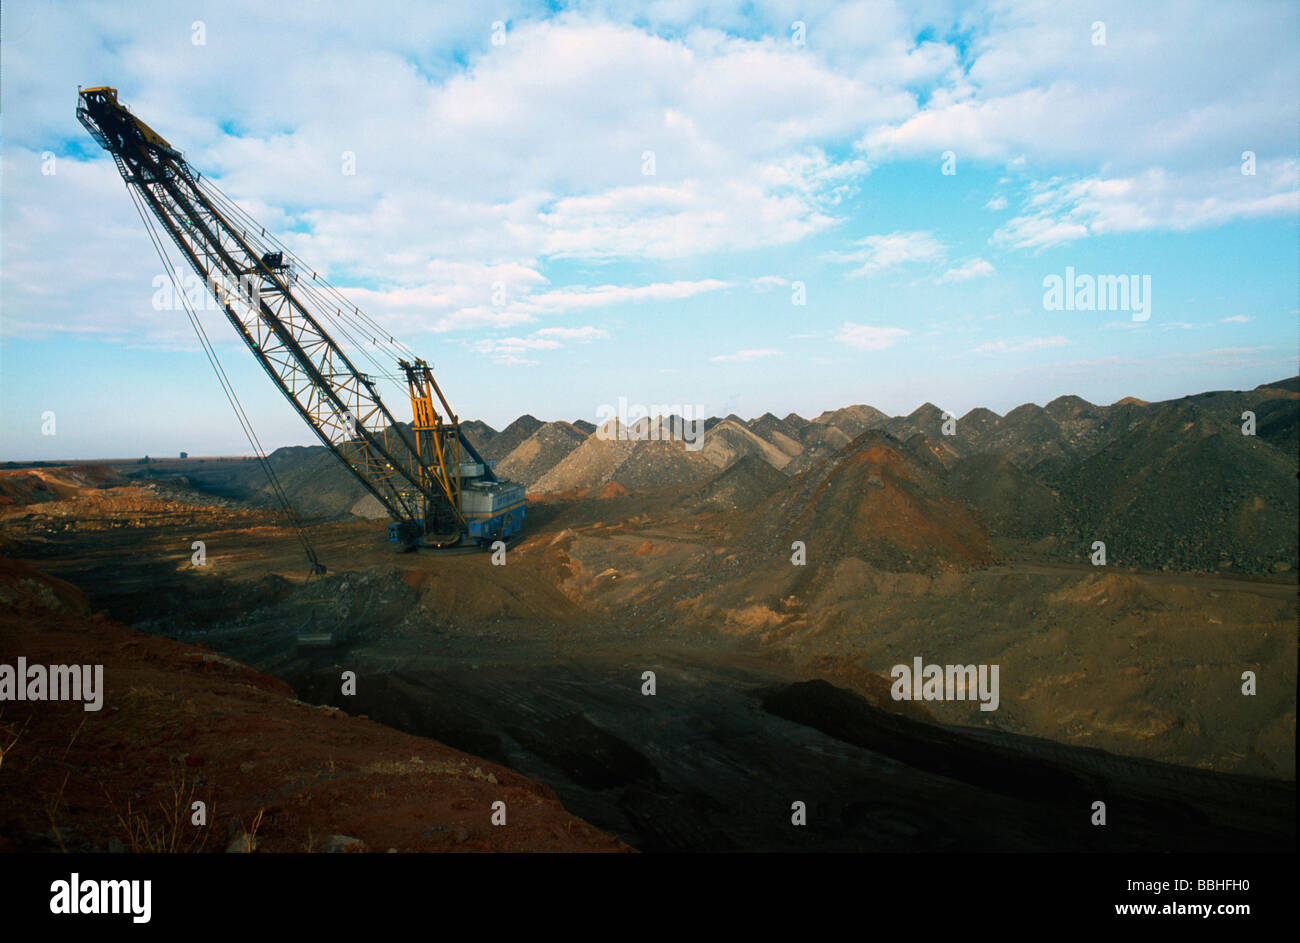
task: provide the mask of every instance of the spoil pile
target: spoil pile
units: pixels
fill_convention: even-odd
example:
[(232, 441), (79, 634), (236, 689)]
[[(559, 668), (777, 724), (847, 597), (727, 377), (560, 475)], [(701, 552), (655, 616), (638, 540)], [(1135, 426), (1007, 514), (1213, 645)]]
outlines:
[(460, 429), (462, 433), (469, 441), (476, 451), (482, 454), (483, 449), (497, 436), (497, 430), (481, 420), (470, 420), (460, 422)]
[(1191, 403), (1181, 402), (1148, 411), (1146, 417), (1098, 452), (1066, 468), (1056, 483), (1063, 500), (1062, 532), (1076, 543), (1082, 556), (1096, 539), (1106, 543), (1109, 563), (1121, 565), (1175, 570), (1252, 572), (1296, 570), (1298, 552), (1295, 522), (1300, 512), (1294, 459), (1258, 437), (1243, 435), (1238, 423), (1230, 422)]
[(697, 451), (688, 450), (687, 443), (679, 439), (648, 437), (668, 434), (661, 424), (652, 426), (647, 420), (628, 428), (613, 419), (608, 421), (533, 485), (532, 490), (537, 493), (569, 492), (581, 489), (598, 489), (612, 482), (630, 491), (696, 482), (716, 473), (716, 467)]
[(964, 506), (945, 497), (945, 485), (936, 472), (908, 453), (903, 443), (875, 429), (859, 436), (844, 450), (796, 477), (785, 490), (775, 494), (759, 511), (750, 539), (772, 546), (790, 546), (793, 541), (803, 541), (809, 555), (825, 561), (855, 556), (885, 570), (904, 571), (991, 563), (994, 555), (983, 526)]
[(808, 470), (837, 452), (851, 441), (851, 437), (835, 425), (817, 422), (811, 422), (802, 429), (800, 439), (803, 449), (800, 454), (791, 460), (782, 470), (787, 474), (793, 476)]
[(754, 455), (743, 455), (716, 476), (685, 496), (680, 502), (680, 506), (692, 511), (731, 511), (752, 507), (789, 484), (789, 480), (767, 462)]
[(881, 427), (891, 418), (872, 406), (857, 404), (830, 411), (825, 411), (813, 420), (813, 424), (823, 424), (837, 427), (852, 439), (870, 429)]
[(531, 487), (556, 465), (582, 444), (587, 436), (567, 422), (549, 422), (541, 425), (496, 466), (496, 473), (501, 477)]
[(542, 422), (531, 415), (525, 414), (515, 420), (494, 436), (481, 448), (476, 447), (482, 457), (486, 460), (498, 462), (506, 458), (509, 454), (542, 426)]
[(808, 425), (807, 421), (792, 413), (784, 420), (777, 419), (772, 413), (768, 412), (747, 424), (750, 431), (778, 448), (790, 459), (798, 455), (803, 451), (803, 444), (800, 440), (800, 433)]
[(700, 453), (709, 461), (719, 468), (726, 468), (745, 456), (756, 456), (775, 469), (780, 469), (790, 462), (791, 455), (735, 420), (727, 418), (705, 433), (703, 447)]
[(0, 472), (0, 507), (11, 505), (24, 505), (62, 500), (93, 490), (127, 483), (127, 479), (116, 471), (101, 465), (83, 465), (49, 468), (16, 469)]

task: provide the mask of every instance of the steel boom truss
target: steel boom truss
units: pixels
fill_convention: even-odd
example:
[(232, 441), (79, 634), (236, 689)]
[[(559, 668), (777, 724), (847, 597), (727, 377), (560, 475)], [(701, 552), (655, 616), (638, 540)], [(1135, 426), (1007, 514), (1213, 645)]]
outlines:
[[(381, 400), (372, 377), (360, 371), (320, 323), (324, 318), (294, 286), (302, 275), (283, 263), (281, 254), (267, 251), (263, 237), (232, 220), (209, 197), (180, 153), (117, 102), (114, 89), (98, 88), (81, 91), (77, 116), (99, 143), (111, 153), (127, 186), (135, 191), (212, 294), (222, 311), (279, 389), (320, 438), (397, 522), (419, 522), (427, 535), (457, 535), (466, 525), (459, 508), (459, 478), (455, 466), (444, 460), (448, 450), (458, 462), (459, 423), (437, 391), (449, 421), (444, 423), (426, 392), (412, 432), (402, 427)], [(403, 364), (415, 403), (416, 385), (438, 390), (426, 363)]]

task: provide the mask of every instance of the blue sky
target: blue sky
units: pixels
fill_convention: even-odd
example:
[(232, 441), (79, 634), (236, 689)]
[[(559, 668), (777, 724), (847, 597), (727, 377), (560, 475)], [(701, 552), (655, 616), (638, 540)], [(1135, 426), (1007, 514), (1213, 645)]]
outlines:
[[(1150, 400), (1264, 382), (1297, 374), (1299, 182), (1295, 3), (1216, 4), (842, 3), (469, 4), (451, 11), (385, 3), (49, 5), (6, 3), (0, 232), (0, 383), (4, 460), (247, 452), (247, 446), (181, 310), (157, 309), (155, 279), (163, 270), (111, 162), (74, 119), (77, 84), (106, 84), (202, 171), (366, 311), (431, 362), (457, 411), (501, 426), (518, 415), (593, 420), (604, 403), (693, 404), (708, 414), (816, 413), (856, 402), (903, 414), (928, 400), (959, 415), (978, 405), (1001, 411), (1071, 392), (1104, 404), (1130, 394)], [(315, 441), (228, 328), (210, 312), (204, 320), (267, 446)], [(1149, 320), (1126, 311), (1045, 309), (1045, 278), (1076, 274), (1150, 278)], [(56, 414), (56, 435), (42, 435), (46, 412)]]

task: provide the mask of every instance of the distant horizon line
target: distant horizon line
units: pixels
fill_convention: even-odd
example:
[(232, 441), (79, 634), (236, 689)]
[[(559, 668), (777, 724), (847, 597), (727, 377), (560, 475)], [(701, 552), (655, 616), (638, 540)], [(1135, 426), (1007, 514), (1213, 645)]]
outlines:
[[(216, 454), (192, 454), (186, 449), (184, 459), (177, 453), (136, 455), (96, 458), (0, 458), (0, 465), (17, 467), (39, 465), (143, 463), (142, 459), (147, 458), (152, 462), (258, 460), (255, 453)], [(1025, 406), (1036, 406), (1043, 410), (1058, 400), (1073, 398), (1100, 408), (1111, 408), (1129, 401), (1145, 405), (1159, 405), (1209, 393), (1228, 392), (1242, 393), (1280, 387), (1291, 382), (1300, 385), (1300, 374), (1255, 385), (1249, 389), (1204, 390), (1169, 399), (1146, 401), (1128, 394), (1108, 404), (1094, 403), (1077, 394), (1069, 393), (1061, 394), (1043, 404), (1027, 401), (1003, 413), (981, 406), (972, 407), (955, 419), (960, 420), (979, 410), (990, 412), (1000, 419)], [(941, 407), (927, 400), (908, 413), (890, 415), (866, 403), (853, 403), (823, 411), (811, 420), (791, 410), (783, 417), (769, 410), (748, 419), (733, 412), (722, 416), (712, 415), (703, 420), (688, 420), (692, 422), (707, 422), (711, 419), (722, 421), (734, 417), (747, 424), (770, 414), (780, 422), (792, 415), (811, 423), (826, 415), (859, 406), (874, 410), (892, 420), (909, 418), (928, 406), (943, 411)], [(459, 420), (460, 425), (480, 423), (499, 435), (526, 417), (542, 425), (561, 421), (573, 427), (577, 422), (587, 422), (598, 430), (604, 424), (582, 419), (544, 420), (525, 412), (499, 429), (480, 419)], [(648, 421), (689, 421), (676, 414), (640, 417), (632, 426)], [(320, 442), (306, 444), (294, 443), (277, 446), (268, 452), (267, 456), (286, 448), (325, 448)], [(604, 422), (618, 421), (618, 417), (611, 417)]]

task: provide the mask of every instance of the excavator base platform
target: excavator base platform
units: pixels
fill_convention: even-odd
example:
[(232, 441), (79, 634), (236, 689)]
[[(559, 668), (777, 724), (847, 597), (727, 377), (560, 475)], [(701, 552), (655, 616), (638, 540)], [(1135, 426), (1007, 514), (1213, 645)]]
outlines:
[[(472, 554), (493, 551), (493, 542), (474, 540), (464, 540), (454, 543), (445, 543), (427, 542), (422, 538), (413, 541), (393, 541), (395, 552), (402, 554), (419, 551), (426, 554), (449, 555)], [(507, 549), (519, 542), (519, 536), (517, 532), (508, 537), (499, 538)]]

